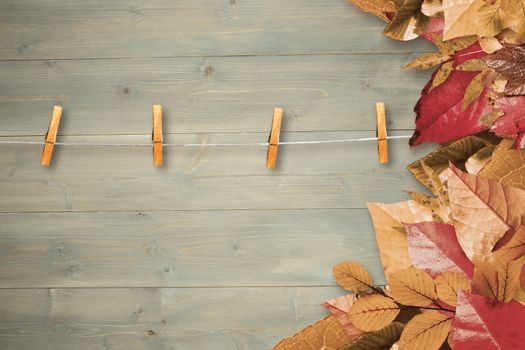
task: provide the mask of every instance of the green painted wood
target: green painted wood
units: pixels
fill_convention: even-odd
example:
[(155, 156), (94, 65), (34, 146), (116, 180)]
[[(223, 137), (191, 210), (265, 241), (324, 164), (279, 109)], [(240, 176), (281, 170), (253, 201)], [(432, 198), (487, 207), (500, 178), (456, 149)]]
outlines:
[(393, 41), (381, 35), (385, 23), (369, 14), (364, 14), (342, 0), (289, 1), (271, 0), (177, 0), (154, 0), (146, 2), (139, 0), (104, 1), (100, 0), (77, 0), (65, 2), (61, 0), (3, 0), (0, 4), (0, 59), (43, 59), (192, 56), (303, 54), (365, 52), (409, 52), (415, 50), (428, 51), (431, 45), (413, 42), (405, 43)]
[(327, 312), (319, 305), (322, 301), (345, 294), (343, 290), (335, 287), (300, 288), (273, 287), (267, 288), (160, 289), (155, 288), (139, 289), (120, 288), (116, 289), (14, 289), (0, 290), (0, 347), (4, 350), (36, 349), (49, 350), (64, 350), (77, 349), (81, 350), (178, 349), (186, 350), (213, 349), (269, 349), (281, 339), (296, 332), (323, 317)]
[(385, 282), (367, 209), (339, 210), (192, 211), (158, 212), (72, 213), (0, 213), (0, 288), (71, 287), (156, 287), (263, 286), (334, 285), (331, 267), (341, 261), (350, 259), (365, 264), (379, 285)]
[(138, 134), (151, 133), (151, 108), (154, 103), (163, 104), (165, 133), (235, 132), (267, 132), (275, 105), (285, 108), (284, 131), (320, 131), (375, 130), (375, 101), (386, 102), (390, 130), (413, 128), (414, 114), (412, 110), (422, 88), (428, 79), (428, 72), (404, 71), (400, 69), (413, 55), (398, 55), (349, 55), (313, 56), (190, 58), (168, 59), (36, 61), (0, 62), (0, 113), (2, 120), (1, 135), (44, 135), (47, 129), (53, 104), (61, 104), (64, 110), (59, 133), (63, 135), (96, 134)]
[[(390, 140), (391, 162), (387, 165), (379, 164), (377, 158), (377, 144), (373, 141), (344, 144), (284, 146), (278, 160), (278, 168), (275, 172), (265, 168), (266, 151), (265, 147), (239, 147), (223, 149), (167, 149), (165, 157), (165, 167), (153, 168), (151, 147), (111, 147), (93, 148), (58, 146), (51, 169), (40, 166), (41, 146), (4, 145), (0, 150), (0, 166), (3, 175), (0, 179), (0, 212), (76, 211), (129, 211), (186, 210), (364, 208), (367, 201), (398, 201), (406, 199), (405, 189), (422, 189), (406, 169), (406, 164), (425, 155), (424, 148), (410, 151), (406, 139)], [(371, 133), (359, 132), (341, 133), (298, 133), (301, 138), (285, 135), (282, 140), (311, 140), (361, 137)], [(236, 135), (236, 142), (262, 141), (265, 135)], [(137, 137), (118, 137), (115, 142), (136, 142)], [(213, 135), (211, 141), (222, 142), (220, 135)], [(173, 134), (166, 142), (180, 137)], [(77, 139), (71, 136), (63, 141)], [(235, 139), (228, 134), (228, 140)]]

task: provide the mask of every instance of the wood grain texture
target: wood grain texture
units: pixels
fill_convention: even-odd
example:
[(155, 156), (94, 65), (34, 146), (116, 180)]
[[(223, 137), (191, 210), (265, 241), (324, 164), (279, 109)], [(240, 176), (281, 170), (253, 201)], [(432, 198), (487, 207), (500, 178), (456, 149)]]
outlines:
[(37, 349), (48, 350), (69, 350), (73, 348), (81, 350), (178, 349), (188, 350), (213, 349), (268, 349), (280, 340), (324, 316), (327, 312), (318, 303), (342, 294), (342, 289), (334, 287), (321, 287), (299, 288), (274, 287), (270, 288), (214, 288), (164, 289), (150, 288), (130, 289), (126, 288), (110, 289), (10, 289), (0, 290), (0, 349), (5, 350)]
[(428, 77), (428, 72), (404, 71), (400, 68), (411, 58), (411, 54), (398, 55), (360, 55), (190, 58), (168, 59), (32, 61), (0, 62), (0, 114), (2, 118), (1, 135), (43, 135), (47, 129), (52, 104), (61, 104), (64, 109), (59, 135), (109, 134), (151, 134), (151, 104), (162, 104), (164, 133), (237, 132), (268, 132), (274, 107), (279, 106), (285, 110), (282, 131), (318, 131), (375, 130), (375, 102), (384, 100), (389, 117), (389, 129), (413, 129), (413, 107)]
[(350, 258), (364, 264), (371, 272), (376, 283), (385, 283), (369, 218), (366, 209), (342, 209), (338, 210), (204, 211), (84, 213), (0, 213), (0, 288), (71, 287), (142, 287), (253, 286), (335, 285), (331, 267), (337, 263)]
[[(407, 147), (406, 140), (391, 141), (392, 161), (388, 166), (377, 163), (376, 143), (372, 141), (344, 144), (281, 146), (279, 168), (275, 171), (265, 169), (265, 147), (166, 149), (165, 165), (162, 169), (151, 167), (151, 147), (70, 147), (57, 148), (53, 168), (46, 169), (39, 166), (39, 153), (30, 150), (35, 146), (2, 146), (0, 156), (2, 175), (0, 179), (0, 212), (78, 211), (138, 211), (173, 210), (288, 209), (364, 208), (367, 201), (397, 201), (407, 199), (404, 189), (422, 189), (404, 166), (426, 153), (423, 147), (414, 152)], [(299, 133), (295, 135), (282, 134), (282, 140), (351, 138), (366, 136), (365, 132), (342, 133)], [(212, 141), (254, 142), (255, 135), (213, 135)], [(179, 142), (190, 139), (198, 140), (198, 135), (169, 135)], [(106, 138), (115, 142), (135, 143), (138, 137)], [(83, 140), (87, 138), (68, 137), (62, 140)], [(267, 135), (260, 134), (259, 138), (264, 141)], [(96, 142), (102, 137), (89, 137)]]
[(362, 13), (342, 0), (289, 1), (273, 0), (177, 0), (153, 0), (146, 2), (139, 0), (104, 1), (98, 0), (75, 0), (66, 2), (59, 0), (3, 0), (0, 4), (0, 55), (1, 59), (42, 59), (191, 56), (305, 54), (364, 52), (397, 52), (428, 51), (430, 46), (415, 42), (399, 43), (380, 35), (386, 24), (373, 16)]

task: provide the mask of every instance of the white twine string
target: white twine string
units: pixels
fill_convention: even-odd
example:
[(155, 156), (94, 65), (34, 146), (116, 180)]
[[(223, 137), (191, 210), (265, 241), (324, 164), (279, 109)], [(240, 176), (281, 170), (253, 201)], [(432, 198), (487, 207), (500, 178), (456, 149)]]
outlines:
[[(263, 143), (201, 143), (175, 144), (163, 143), (163, 147), (179, 147), (183, 148), (200, 147), (239, 147), (262, 146), (269, 146), (268, 141)], [(140, 143), (136, 144), (124, 143), (92, 143), (70, 142), (55, 142), (55, 145), (62, 146), (94, 147), (152, 147), (153, 143)], [(308, 141), (291, 141), (279, 142), (279, 146), (284, 145), (299, 145), (322, 144), (371, 141), (376, 141), (378, 137), (369, 137), (365, 138), (343, 139)], [(0, 140), (0, 145), (44, 145), (46, 141), (24, 141), (4, 140)], [(403, 139), (410, 138), (412, 135), (400, 135), (396, 136), (387, 136), (386, 139)]]

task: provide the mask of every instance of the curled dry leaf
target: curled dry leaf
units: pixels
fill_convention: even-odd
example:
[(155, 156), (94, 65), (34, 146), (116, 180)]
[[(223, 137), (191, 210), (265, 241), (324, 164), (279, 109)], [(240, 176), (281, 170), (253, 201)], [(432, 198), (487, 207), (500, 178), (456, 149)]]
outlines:
[(350, 291), (357, 292), (361, 292), (366, 291), (370, 289), (373, 283), (372, 278), (368, 272), (363, 266), (358, 263), (354, 262), (342, 262), (333, 267), (333, 272), (334, 276), (338, 284), (343, 288)]
[(519, 286), (519, 278), (523, 261), (517, 260), (508, 261), (495, 260), (491, 261), (480, 261), (476, 263), (476, 266), (473, 281), (473, 289), (478, 293), (499, 301), (506, 302), (510, 302), (513, 298)]
[(361, 10), (365, 12), (370, 13), (382, 19), (387, 22), (390, 22), (384, 10), (387, 6), (389, 0), (348, 0), (348, 2), (353, 4)]
[(437, 298), (434, 282), (430, 275), (422, 270), (414, 268), (410, 268), (396, 272), (388, 278), (391, 296), (398, 302), (405, 305), (424, 307), (431, 305)]
[(338, 350), (343, 346), (349, 343), (351, 340), (347, 335), (340, 324), (334, 316), (330, 315), (314, 324), (309, 326), (295, 335), (283, 340), (274, 347), (273, 350), (317, 350), (321, 349), (328, 350)]
[(418, 28), (420, 28), (427, 18), (421, 12), (421, 5), (423, 0), (404, 0), (401, 6), (396, 11), (394, 16), (383, 32), (387, 36), (393, 39), (406, 41), (414, 39), (418, 37)]
[(445, 224), (433, 222), (424, 222), (415, 224), (406, 224), (405, 227), (407, 233), (409, 254), (415, 267), (424, 270), (434, 277), (438, 276), (446, 271), (450, 271), (460, 273), (469, 277), (473, 277), (473, 265), (462, 250), (457, 239), (455, 231), (453, 226)]
[(393, 204), (368, 203), (368, 209), (372, 219), (374, 227), (376, 239), (384, 272), (387, 277), (394, 272), (410, 267), (412, 263), (408, 254), (407, 239), (405, 231), (402, 223), (412, 223), (432, 220), (432, 215), (431, 210), (413, 201), (407, 201)]
[(490, 349), (513, 350), (520, 349), (525, 343), (525, 332), (523, 332), (523, 326), (525, 323), (525, 307), (517, 302), (513, 301), (507, 304), (503, 303), (494, 303), (492, 300), (466, 292), (460, 291), (458, 294), (458, 305), (456, 309), (456, 316), (453, 323), (454, 330), (452, 339), (454, 350), (471, 350)]
[(503, 46), (499, 41), (499, 40), (493, 37), (483, 37), (479, 39), (479, 40), (481, 48), (487, 53), (491, 54), (503, 48)]
[(459, 242), (465, 253), (472, 262), (478, 257), (487, 257), (496, 244), (504, 235), (511, 226), (521, 225), (525, 219), (525, 207), (521, 204), (525, 202), (525, 191), (513, 187), (501, 185), (496, 181), (465, 173), (451, 164), (451, 171), (448, 181), (449, 197), (453, 221)]
[(465, 164), (465, 167), (468, 173), (476, 175), (491, 161), (493, 153), (496, 148), (496, 145), (490, 145), (483, 148), (470, 157)]
[(525, 189), (525, 150), (516, 150), (512, 148), (513, 144), (513, 141), (505, 138), (494, 150), (488, 162), (480, 169), (478, 174), (482, 177), (495, 180), (504, 185)]
[(446, 339), (451, 328), (453, 316), (435, 311), (430, 311), (414, 317), (405, 327), (398, 343), (400, 350), (419, 350), (423, 349), (430, 350), (438, 350)]
[(329, 310), (332, 314), (339, 322), (345, 331), (350, 340), (353, 340), (361, 336), (363, 332), (353, 325), (348, 319), (347, 314), (357, 299), (356, 294), (348, 294), (325, 302), (322, 305)]
[(340, 349), (341, 350), (387, 350), (391, 349), (392, 345), (398, 340), (405, 326), (405, 325), (399, 322), (394, 322), (389, 325), (376, 332), (368, 333), (362, 336), (357, 340), (350, 344)]
[(435, 281), (437, 294), (439, 299), (449, 305), (453, 306), (457, 306), (457, 295), (459, 290), (470, 292), (472, 287), (470, 281), (464, 274), (456, 272), (451, 272), (447, 271), (437, 277)]
[(349, 319), (355, 326), (364, 331), (370, 332), (379, 330), (388, 325), (394, 320), (399, 313), (400, 309), (392, 300), (379, 294), (368, 294), (358, 299), (354, 305), (350, 310), (348, 314)]

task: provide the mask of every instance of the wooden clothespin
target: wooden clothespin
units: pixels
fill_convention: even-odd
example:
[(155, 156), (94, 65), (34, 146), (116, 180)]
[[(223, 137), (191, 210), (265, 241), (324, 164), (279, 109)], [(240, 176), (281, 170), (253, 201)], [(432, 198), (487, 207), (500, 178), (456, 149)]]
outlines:
[(51, 118), (49, 127), (45, 137), (45, 142), (43, 151), (41, 159), (41, 165), (45, 167), (49, 167), (51, 161), (57, 134), (62, 112), (62, 107), (55, 105), (53, 111)]
[(389, 159), (388, 158), (387, 130), (386, 127), (386, 119), (385, 106), (383, 102), (376, 102), (376, 110), (377, 124), (376, 133), (378, 145), (378, 150), (379, 162), (383, 164), (388, 163)]
[(276, 166), (277, 157), (279, 141), (280, 131), (282, 119), (283, 111), (281, 108), (275, 107), (274, 111), (269, 139), (268, 142), (268, 147), (267, 156), (266, 167), (273, 170)]
[(163, 146), (162, 123), (162, 105), (153, 105), (153, 131), (152, 135), (153, 147), (153, 159), (155, 167), (159, 167), (163, 165), (163, 159), (162, 155), (163, 151)]

